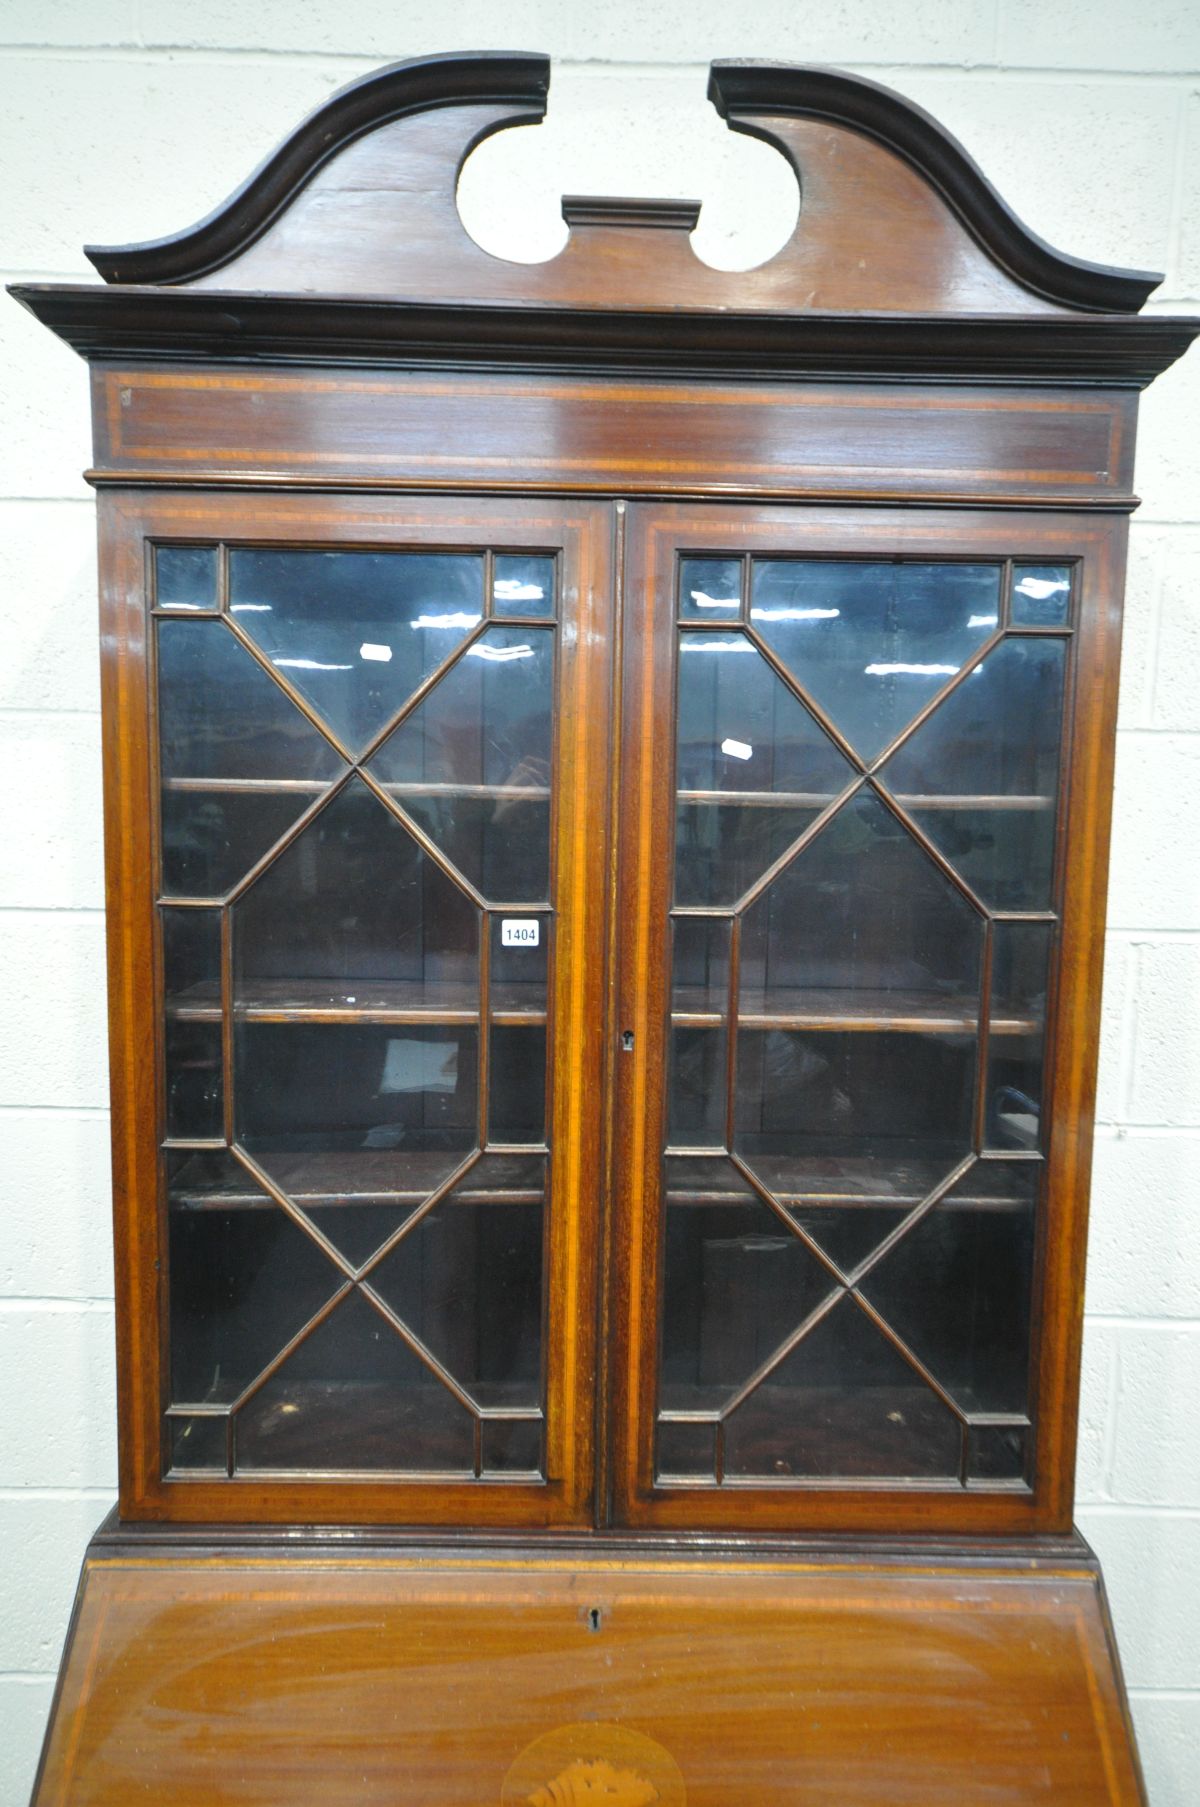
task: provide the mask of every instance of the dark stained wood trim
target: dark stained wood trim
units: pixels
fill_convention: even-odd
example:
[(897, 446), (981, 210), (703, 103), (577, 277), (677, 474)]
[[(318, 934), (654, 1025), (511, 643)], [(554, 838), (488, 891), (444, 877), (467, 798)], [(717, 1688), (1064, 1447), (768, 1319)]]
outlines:
[(84, 357), (351, 364), (464, 365), (502, 370), (632, 371), (671, 376), (749, 375), (764, 380), (867, 377), (1036, 384), (1115, 383), (1143, 389), (1182, 355), (1200, 330), (1200, 319), (1173, 316), (1109, 317), (1086, 313), (1036, 316), (783, 313), (688, 309), (662, 310), (412, 302), (344, 297), (59, 283), (10, 284), (9, 293)]
[(793, 116), (823, 120), (861, 132), (897, 153), (941, 193), (976, 240), (998, 264), (1034, 293), (1067, 307), (1110, 312), (1136, 312), (1163, 279), (1161, 274), (1093, 263), (1056, 250), (1018, 219), (961, 144), (922, 107), (880, 84), (830, 68), (791, 66), (759, 61), (714, 61), (710, 71), (709, 98), (731, 129), (761, 138), (788, 156), (787, 145), (771, 130), (772, 117)]
[[(454, 106), (511, 105), (513, 111), (487, 129), (536, 123), (544, 117), (549, 79), (549, 58), (543, 54), (451, 52), (392, 64), (346, 85), (312, 112), (227, 200), (195, 225), (158, 240), (122, 246), (87, 246), (84, 253), (108, 283), (176, 283), (191, 280), (219, 268), (255, 242), (322, 166), (361, 136), (407, 114)], [(464, 158), (479, 140), (475, 138), (463, 146)]]

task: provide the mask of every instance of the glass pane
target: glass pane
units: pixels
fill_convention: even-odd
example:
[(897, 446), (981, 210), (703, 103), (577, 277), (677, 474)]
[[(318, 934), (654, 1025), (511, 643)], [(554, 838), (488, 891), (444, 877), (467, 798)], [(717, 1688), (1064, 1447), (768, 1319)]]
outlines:
[(218, 556), (216, 546), (161, 546), (155, 552), (155, 603), (160, 608), (188, 611), (217, 609), (218, 604)]
[(227, 1418), (223, 1416), (170, 1417), (166, 1422), (166, 1441), (169, 1454), (169, 1467), (179, 1470), (206, 1470), (224, 1476), (227, 1471)]
[(219, 1020), (221, 1007), (220, 978), (221, 911), (217, 909), (161, 909), (163, 946), (164, 992), (168, 1017), (177, 1020)]
[(360, 1264), (448, 1177), (476, 1144), (478, 1027), (237, 1022), (235, 1033), (238, 1139), (282, 1191), (306, 1213), (354, 1265)]
[(1016, 1425), (972, 1425), (968, 1432), (967, 1480), (984, 1483), (1025, 1479), (1028, 1427)]
[(492, 901), (545, 900), (549, 890), (550, 773), (552, 742), (553, 634), (546, 628), (488, 627), (389, 738), (372, 761), (370, 770), (470, 882)]
[(538, 1408), (542, 1394), (541, 1370), (544, 1220), (543, 1161), (484, 1156), (438, 1206), (420, 1219), (373, 1272), (370, 1283), (412, 1333), (478, 1405), (488, 1408)]
[(995, 565), (922, 563), (903, 559), (877, 562), (756, 559), (752, 565), (750, 621), (865, 762), (874, 759), (938, 691), (970, 660), (998, 626), (1001, 568)]
[(493, 1142), (532, 1144), (544, 1142), (546, 1127), (546, 1032), (544, 1027), (515, 1028), (500, 1025), (491, 1029), (490, 1110), (488, 1139)]
[(710, 1481), (715, 1479), (716, 1424), (712, 1422), (660, 1421), (657, 1428), (656, 1457), (656, 1472), (662, 1476), (676, 1476)]
[(357, 1292), (352, 1292), (236, 1415), (237, 1470), (406, 1471), (472, 1475), (474, 1465), (474, 1417), (408, 1346), (394, 1327)]
[(351, 752), (360, 753), (420, 684), (457, 647), (483, 616), (483, 555), (383, 551), (235, 549), (230, 552), (230, 607), (233, 617), (267, 655), (274, 667), (304, 696)]
[(669, 1142), (679, 1146), (724, 1145), (728, 992), (729, 921), (704, 918), (677, 918), (673, 924), (672, 1015), (669, 1082)]
[(961, 1434), (959, 1422), (848, 1296), (834, 1306), (791, 1353), (728, 1417), (725, 1439), (726, 1474), (777, 1480), (789, 1477), (957, 1479), (960, 1464)]
[(660, 1410), (714, 1410), (722, 1407), (797, 1328), (832, 1285), (823, 1268), (726, 1160), (667, 1158)]
[(980, 1201), (975, 1173), (953, 1188), (910, 1229), (860, 1283), (861, 1291), (965, 1412), (1025, 1412), (1027, 1403), (1031, 1283), (1040, 1163), (1010, 1163), (1003, 1181), (1005, 1197)]
[(171, 1396), (175, 1404), (232, 1403), (337, 1291), (342, 1276), (316, 1245), (228, 1154), (213, 1152), (174, 1157), (168, 1185)]
[(1013, 586), (1011, 600), (1011, 622), (1017, 626), (1053, 627), (1067, 624), (1070, 612), (1071, 570), (1066, 566), (1016, 566), (1013, 572)]
[(473, 1020), (479, 1011), (478, 966), (479, 912), (468, 896), (443, 873), (401, 822), (356, 778), (331, 800), (233, 904), (234, 998), (237, 1015), (255, 1020), (330, 1020), (338, 1012), (398, 1022)]
[(494, 561), (493, 588), (493, 612), (499, 616), (551, 618), (555, 611), (555, 562), (553, 557), (530, 554), (506, 555), (496, 554)]
[(988, 1052), (986, 1146), (997, 1149), (1034, 1149), (1040, 1147), (1045, 1029), (1052, 925), (1000, 922), (994, 926), (992, 1002)]
[(733, 905), (854, 775), (849, 763), (744, 634), (685, 632), (680, 634), (676, 783), (678, 795), (676, 838), (675, 899), (679, 905)]
[(492, 1018), (505, 1023), (530, 1025), (543, 1022), (547, 1009), (547, 981), (552, 920), (546, 913), (512, 918), (493, 913), (488, 917), (490, 941), (490, 1007)]
[(741, 606), (742, 561), (738, 559), (684, 558), (680, 566), (679, 611), (684, 618), (717, 624), (737, 620)]
[(882, 1185), (923, 1194), (971, 1149), (983, 925), (979, 917), (891, 813), (871, 794), (861, 794), (844, 807), (744, 914), (740, 970), (736, 1146), (770, 1188), (797, 1198), (840, 1182), (841, 1162), (850, 1159), (852, 1183), (869, 1197)]
[(165, 1132), (168, 1137), (182, 1140), (220, 1138), (223, 1133), (223, 1052), (220, 1020), (206, 1021), (168, 1016), (165, 1028), (164, 1064), (165, 1072)]
[(166, 621), (158, 623), (158, 678), (162, 799), (163, 890), (169, 894), (212, 898), (228, 891), (345, 767), (342, 760), (220, 620)]
[(482, 1470), (484, 1474), (512, 1475), (517, 1474), (539, 1476), (543, 1468), (543, 1421), (539, 1418), (485, 1418), (482, 1425)]
[(1012, 910), (1046, 909), (1051, 904), (1062, 722), (1065, 644), (1061, 639), (1009, 637), (996, 647), (883, 767), (882, 778), (925, 833), (989, 908)]

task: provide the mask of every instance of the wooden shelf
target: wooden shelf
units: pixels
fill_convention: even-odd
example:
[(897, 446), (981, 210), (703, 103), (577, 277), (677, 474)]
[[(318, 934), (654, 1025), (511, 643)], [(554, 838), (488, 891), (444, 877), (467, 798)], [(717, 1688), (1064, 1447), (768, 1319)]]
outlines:
[[(914, 991), (875, 989), (780, 988), (765, 994), (761, 991), (743, 992), (739, 1004), (739, 1027), (753, 1029), (928, 1033), (975, 1033), (979, 1025), (978, 999), (953, 997)], [(715, 1007), (710, 989), (685, 987), (676, 988), (671, 1020), (674, 1027), (714, 1029), (724, 1026), (724, 1009)], [(1041, 1032), (1041, 1019), (998, 1001), (992, 1009), (988, 1026), (992, 1035), (1027, 1035)]]
[[(425, 985), (418, 981), (278, 980), (253, 980), (235, 997), (234, 1020), (255, 1023), (393, 1024), (477, 1025), (480, 1019), (478, 988), (455, 981)], [(547, 1016), (542, 987), (509, 981), (490, 985), (490, 1020), (494, 1025), (528, 1027), (545, 1025)], [(168, 1019), (183, 1022), (219, 1022), (221, 1018), (220, 987), (212, 980), (167, 998), (165, 1008)]]
[[(905, 1161), (888, 1155), (877, 1158), (743, 1153), (743, 1157), (764, 1186), (787, 1208), (819, 1209), (880, 1208), (906, 1213), (924, 1200), (958, 1163), (951, 1155), (942, 1161)], [(665, 1202), (674, 1207), (745, 1204), (750, 1194), (734, 1182), (734, 1169), (722, 1158), (678, 1156), (669, 1163)], [(968, 1211), (1010, 1211), (1028, 1206), (1014, 1170), (1018, 1162), (978, 1161), (949, 1202), (952, 1209)]]
[[(325, 780), (236, 777), (177, 777), (164, 779), (162, 789), (170, 793), (274, 795), (288, 793), (316, 796), (328, 790), (337, 778)], [(549, 786), (506, 784), (496, 785), (416, 781), (408, 782), (383, 782), (377, 779), (380, 788), (396, 797), (493, 799), (499, 801), (541, 802), (549, 800), (551, 794)]]
[[(1054, 808), (1056, 799), (1050, 796), (1023, 794), (918, 794), (890, 792), (896, 802), (907, 810), (1014, 811), (1048, 811)], [(837, 793), (711, 790), (689, 789), (676, 792), (677, 801), (681, 804), (763, 807), (822, 810), (835, 801)]]
[[(312, 1152), (255, 1157), (277, 1187), (301, 1207), (360, 1207), (416, 1208), (441, 1184), (462, 1156), (385, 1150), (352, 1150), (323, 1153)], [(476, 1167), (449, 1196), (449, 1202), (466, 1205), (542, 1205), (545, 1193), (529, 1183), (528, 1163), (545, 1157), (534, 1154), (489, 1157), (486, 1168)], [(190, 1162), (182, 1167), (168, 1190), (173, 1210), (272, 1210), (279, 1209), (246, 1172), (214, 1185), (200, 1164), (198, 1173), (190, 1174)]]

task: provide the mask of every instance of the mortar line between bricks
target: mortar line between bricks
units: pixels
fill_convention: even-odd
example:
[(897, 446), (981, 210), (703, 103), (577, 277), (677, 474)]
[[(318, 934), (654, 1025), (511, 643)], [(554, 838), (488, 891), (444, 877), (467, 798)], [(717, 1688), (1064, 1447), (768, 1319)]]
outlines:
[(1177, 1688), (1146, 1686), (1130, 1686), (1126, 1689), (1130, 1699), (1143, 1698), (1176, 1701), (1182, 1704), (1200, 1703), (1200, 1688)]
[(108, 1107), (95, 1105), (69, 1105), (26, 1103), (0, 1104), (0, 1118), (14, 1118), (52, 1116), (73, 1118), (83, 1121), (108, 1122), (111, 1113)]
[(114, 1309), (114, 1295), (38, 1296), (0, 1295), (0, 1316), (24, 1313), (49, 1316), (90, 1315), (112, 1316)]
[(1097, 1123), (1095, 1131), (1096, 1139), (1111, 1143), (1123, 1140), (1146, 1140), (1176, 1138), (1183, 1140), (1200, 1140), (1200, 1127), (1194, 1126), (1147, 1125), (1107, 1121), (1103, 1123)]
[(117, 1488), (94, 1485), (58, 1486), (33, 1484), (27, 1487), (0, 1485), (0, 1504), (37, 1500), (57, 1501), (70, 1500), (85, 1503), (102, 1503), (116, 1501)]
[(26, 1671), (18, 1670), (12, 1671), (0, 1670), (0, 1683), (11, 1683), (21, 1685), (53, 1685), (57, 1675), (57, 1666), (54, 1670), (42, 1671)]
[(1200, 1507), (1169, 1506), (1123, 1501), (1107, 1501), (1087, 1502), (1081, 1501), (1076, 1505), (1077, 1516), (1084, 1519), (1099, 1517), (1113, 1518), (1150, 1517), (1161, 1519), (1176, 1519), (1187, 1522), (1200, 1521)]
[[(365, 49), (356, 51), (297, 46), (274, 48), (268, 45), (202, 45), (162, 42), (52, 44), (0, 41), (0, 53), (21, 61), (73, 62), (95, 60), (154, 65), (186, 63), (222, 67), (233, 63), (276, 68), (280, 63), (321, 64), (334, 71), (375, 70), (390, 60), (386, 52)], [(1130, 69), (1094, 67), (1084, 63), (1028, 64), (1002, 61), (992, 52), (924, 60), (833, 55), (832, 60), (845, 69), (927, 75), (946, 74), (1010, 81), (1028, 77), (1069, 83), (1082, 77), (1109, 85), (1131, 86), (1144, 81), (1185, 84), (1200, 72), (1171, 66)], [(649, 77), (707, 75), (707, 59), (592, 57), (566, 55), (552, 58), (552, 68)]]
[(1130, 1328), (1142, 1330), (1157, 1330), (1162, 1329), (1200, 1332), (1200, 1316), (1194, 1314), (1177, 1318), (1171, 1318), (1150, 1314), (1088, 1313), (1085, 1309), (1085, 1323), (1093, 1327), (1114, 1328)]

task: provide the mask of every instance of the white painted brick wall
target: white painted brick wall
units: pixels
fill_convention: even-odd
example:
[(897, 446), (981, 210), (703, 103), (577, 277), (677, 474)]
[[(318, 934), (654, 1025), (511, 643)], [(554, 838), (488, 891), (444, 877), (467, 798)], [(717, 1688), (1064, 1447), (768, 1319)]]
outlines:
[[(302, 112), (381, 59), (499, 42), (549, 49), (558, 59), (547, 127), (489, 141), (465, 173), (463, 210), (486, 242), (535, 258), (559, 243), (558, 194), (589, 189), (705, 195), (704, 250), (716, 262), (745, 265), (785, 238), (795, 197), (765, 147), (726, 134), (704, 104), (704, 65), (717, 54), (835, 62), (919, 99), (957, 133), (1027, 222), (1066, 251), (1168, 271), (1155, 308), (1200, 304), (1200, 10), (1192, 0), (908, 0), (762, 0), (733, 23), (716, 0), (611, 0), (606, 9), (562, 0), (410, 0), (207, 0), (0, 0), (0, 126), (4, 278), (90, 275), (79, 245), (151, 237), (197, 219), (230, 190)], [(0, 1802), (26, 1799), (81, 1551), (112, 1496), (115, 1472), (99, 845), (93, 519), (81, 473), (89, 446), (83, 365), (11, 304), (0, 305), (0, 356), (10, 374), (0, 466), (0, 747), (9, 773), (0, 850), (0, 1376)], [(1144, 398), (1122, 700), (1113, 880), (1080, 1451), (1080, 1524), (1104, 1557), (1154, 1807), (1192, 1807), (1200, 1797), (1200, 864), (1200, 353)]]

